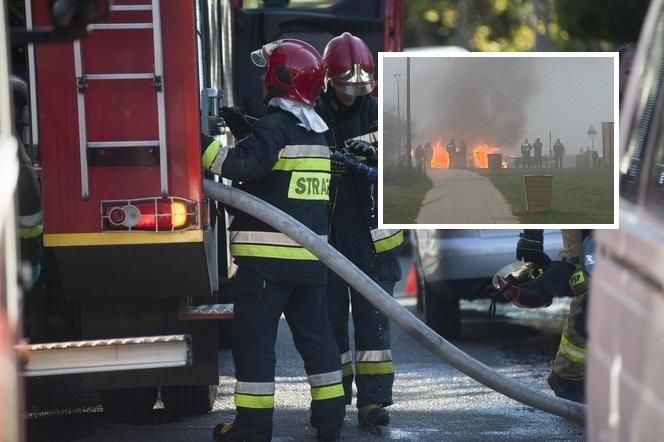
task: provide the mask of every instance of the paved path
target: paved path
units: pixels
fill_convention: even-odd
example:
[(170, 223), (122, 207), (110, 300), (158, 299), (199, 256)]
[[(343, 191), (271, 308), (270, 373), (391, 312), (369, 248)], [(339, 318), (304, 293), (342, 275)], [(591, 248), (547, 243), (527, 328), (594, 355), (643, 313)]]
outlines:
[(512, 215), (511, 206), (494, 186), (488, 178), (469, 170), (451, 169), (429, 169), (428, 174), (433, 184), (432, 188), (426, 193), (421, 209), (414, 223), (421, 224), (518, 224), (520, 220)]

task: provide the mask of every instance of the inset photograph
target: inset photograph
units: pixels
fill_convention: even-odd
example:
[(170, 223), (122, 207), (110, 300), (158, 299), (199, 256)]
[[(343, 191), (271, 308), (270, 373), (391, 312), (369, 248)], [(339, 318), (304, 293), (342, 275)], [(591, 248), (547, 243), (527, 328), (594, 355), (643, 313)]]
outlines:
[(459, 54), (441, 56), (406, 56), (402, 54), (381, 54), (381, 83), (382, 114), (381, 129), (383, 151), (381, 169), (381, 226), (456, 225), (579, 225), (617, 229), (615, 190), (617, 185), (614, 157), (617, 138), (617, 79), (614, 74), (617, 55), (612, 54)]

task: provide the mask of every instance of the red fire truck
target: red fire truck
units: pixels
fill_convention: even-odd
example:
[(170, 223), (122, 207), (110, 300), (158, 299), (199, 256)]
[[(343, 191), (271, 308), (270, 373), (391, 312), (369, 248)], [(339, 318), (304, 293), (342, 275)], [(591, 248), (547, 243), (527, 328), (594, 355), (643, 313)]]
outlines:
[[(239, 1), (115, 0), (107, 19), (89, 26), (90, 36), (80, 41), (28, 48), (27, 62), (32, 104), (31, 143), (41, 170), (44, 216), (43, 288), (26, 300), (26, 321), (32, 352), (24, 373), (27, 379), (61, 375), (75, 379), (81, 388), (100, 390), (105, 411), (112, 414), (142, 414), (152, 410), (160, 388), (163, 404), (173, 415), (210, 411), (218, 385), (218, 320), (232, 316), (232, 309), (222, 300), (228, 296), (225, 283), (230, 265), (226, 246), (224, 210), (203, 198), (200, 159), (200, 132), (221, 137), (225, 143), (233, 143), (217, 115), (220, 105), (240, 105), (257, 118), (263, 111), (260, 70), (250, 65), (249, 53), (267, 42), (288, 37), (305, 39), (321, 51), (331, 37), (347, 30), (365, 39), (373, 51), (402, 49), (402, 0), (341, 0), (319, 5), (298, 6), (298, 1), (266, 1), (266, 7), (250, 8)], [(26, 0), (26, 27), (44, 26), (49, 21), (48, 1)]]

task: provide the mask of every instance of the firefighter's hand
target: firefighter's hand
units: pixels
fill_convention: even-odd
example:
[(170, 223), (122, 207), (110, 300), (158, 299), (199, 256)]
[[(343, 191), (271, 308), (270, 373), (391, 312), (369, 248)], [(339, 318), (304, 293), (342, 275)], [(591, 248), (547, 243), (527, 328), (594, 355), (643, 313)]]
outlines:
[(377, 159), (377, 148), (371, 143), (366, 141), (360, 140), (349, 140), (346, 144), (349, 151), (355, 155), (365, 156), (368, 159), (373, 160)]
[(331, 171), (332, 175), (338, 176), (345, 175), (347, 171), (346, 164), (346, 156), (340, 151), (337, 150), (332, 152), (330, 157), (331, 163)]
[(250, 135), (253, 129), (251, 124), (246, 116), (246, 112), (240, 107), (225, 107), (225, 106), (220, 109), (220, 114), (226, 125), (230, 130), (234, 137), (238, 139), (242, 139)]
[(547, 266), (550, 262), (550, 258), (543, 252), (543, 230), (536, 230), (526, 229), (520, 234), (520, 238), (517, 244), (516, 253), (516, 259), (526, 262), (531, 262), (541, 267)]

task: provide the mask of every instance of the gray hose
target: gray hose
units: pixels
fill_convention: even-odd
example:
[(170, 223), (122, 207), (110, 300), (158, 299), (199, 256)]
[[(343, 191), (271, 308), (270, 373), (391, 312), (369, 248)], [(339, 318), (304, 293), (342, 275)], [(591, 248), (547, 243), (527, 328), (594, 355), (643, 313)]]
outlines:
[(437, 334), (385, 292), (382, 288), (341, 254), (311, 231), (289, 215), (259, 199), (240, 190), (209, 180), (204, 180), (204, 194), (208, 197), (240, 210), (267, 223), (279, 231), (284, 233), (307, 249), (359, 292), (380, 311), (403, 328), (409, 335), (428, 348), (431, 352), (450, 365), (488, 387), (522, 403), (555, 415), (571, 419), (580, 423), (584, 423), (585, 405), (554, 397), (502, 376), (489, 367), (469, 356)]

